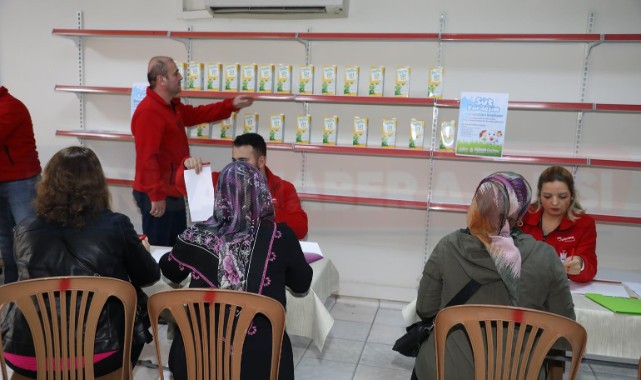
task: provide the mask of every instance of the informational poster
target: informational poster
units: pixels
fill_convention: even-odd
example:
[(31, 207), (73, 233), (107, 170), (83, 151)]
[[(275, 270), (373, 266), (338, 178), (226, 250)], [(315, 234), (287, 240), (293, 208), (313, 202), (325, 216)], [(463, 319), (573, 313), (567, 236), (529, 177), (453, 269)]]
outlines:
[(146, 95), (146, 89), (149, 84), (146, 82), (140, 82), (132, 84), (131, 95), (131, 115), (132, 117), (138, 105)]
[(458, 128), (455, 151), (457, 155), (467, 155), (501, 157), (505, 135), (505, 130), (508, 107), (509, 94), (503, 93), (475, 93), (465, 92), (461, 94)]

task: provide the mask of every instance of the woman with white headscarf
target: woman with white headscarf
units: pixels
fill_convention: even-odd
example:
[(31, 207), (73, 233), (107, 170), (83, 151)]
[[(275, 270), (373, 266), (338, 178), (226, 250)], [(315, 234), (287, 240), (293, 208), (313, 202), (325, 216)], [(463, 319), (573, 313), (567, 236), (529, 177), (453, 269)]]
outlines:
[[(436, 246), (424, 268), (418, 292), (417, 313), (423, 319), (433, 317), (443, 308), (473, 279), (480, 285), (465, 303), (480, 304), (512, 305), (551, 312), (575, 319), (574, 308), (565, 271), (554, 250), (548, 245), (537, 241), (520, 231), (521, 219), (528, 209), (531, 197), (531, 190), (527, 181), (517, 173), (507, 172), (496, 172), (483, 179), (477, 188), (467, 214), (467, 228), (456, 231), (442, 238)], [(456, 373), (456, 379), (474, 379), (473, 358), (467, 335), (459, 328), (450, 335), (446, 349), (446, 373)], [(433, 334), (422, 345), (415, 364), (415, 377), (422, 380), (436, 378)]]

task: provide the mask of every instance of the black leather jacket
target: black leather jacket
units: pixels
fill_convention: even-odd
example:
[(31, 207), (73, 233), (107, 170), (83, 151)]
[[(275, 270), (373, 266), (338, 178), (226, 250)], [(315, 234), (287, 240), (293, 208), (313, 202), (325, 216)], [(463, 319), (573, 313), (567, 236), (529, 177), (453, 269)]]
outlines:
[[(159, 265), (142, 244), (128, 217), (122, 214), (105, 211), (81, 229), (53, 226), (35, 217), (25, 219), (14, 229), (14, 252), (19, 273), (19, 280), (56, 276), (83, 275), (96, 275), (112, 277), (131, 282), (134, 286), (146, 286), (158, 281), (160, 277)], [(123, 329), (122, 316), (122, 307), (118, 301), (109, 301), (101, 316), (96, 337), (95, 354), (120, 349)], [(35, 356), (32, 340), (26, 322), (19, 311), (12, 307), (3, 318), (2, 329), (5, 352), (30, 356)]]

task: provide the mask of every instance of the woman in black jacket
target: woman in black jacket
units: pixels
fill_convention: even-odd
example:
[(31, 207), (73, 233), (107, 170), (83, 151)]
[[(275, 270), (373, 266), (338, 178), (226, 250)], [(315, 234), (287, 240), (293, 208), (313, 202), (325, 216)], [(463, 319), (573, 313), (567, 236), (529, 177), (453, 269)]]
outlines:
[[(88, 148), (73, 146), (59, 151), (51, 158), (44, 171), (44, 177), (37, 187), (37, 196), (35, 202), (36, 216), (22, 221), (14, 230), (14, 250), (20, 280), (55, 276), (96, 275), (112, 277), (127, 281), (138, 287), (151, 284), (159, 280), (160, 274), (158, 264), (142, 244), (128, 217), (110, 210), (110, 195), (101, 165), (95, 153)], [(122, 306), (116, 300), (110, 300), (102, 313), (96, 336), (94, 365), (95, 376), (102, 376), (118, 370), (123, 362), (121, 353), (123, 330)], [(19, 311), (12, 307), (2, 322), (3, 343), (7, 363), (16, 373), (31, 378), (36, 378), (34, 345), (26, 322)], [(136, 363), (145, 341), (143, 321), (136, 318), (134, 330), (144, 333), (137, 338), (135, 333), (132, 351), (132, 363)]]
[[(236, 161), (227, 165), (220, 173), (217, 186), (214, 214), (208, 221), (193, 225), (180, 235), (172, 252), (165, 255), (160, 261), (162, 272), (171, 281), (180, 282), (191, 274), (190, 287), (213, 287), (257, 293), (274, 298), (286, 307), (286, 286), (296, 293), (304, 293), (309, 289), (313, 273), (306, 261), (294, 232), (285, 223), (276, 223), (271, 195), (265, 179), (259, 170), (246, 162)], [(241, 368), (241, 379), (269, 379), (271, 340), (271, 329), (268, 320), (263, 316), (256, 316), (243, 348)], [(187, 380), (184, 345), (178, 333), (174, 338), (169, 355), (169, 366), (175, 380)], [(290, 339), (284, 334), (280, 362), (279, 379), (294, 379), (293, 355)]]

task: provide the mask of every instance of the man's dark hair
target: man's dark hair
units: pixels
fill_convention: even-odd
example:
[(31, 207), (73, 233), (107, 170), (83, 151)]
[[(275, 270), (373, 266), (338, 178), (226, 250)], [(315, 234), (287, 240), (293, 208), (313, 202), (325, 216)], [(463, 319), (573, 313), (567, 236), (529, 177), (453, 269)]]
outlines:
[(257, 155), (257, 157), (266, 156), (267, 150), (266, 144), (264, 138), (260, 134), (254, 133), (246, 133), (236, 137), (233, 143), (234, 147), (239, 147), (248, 145), (252, 146), (253, 150)]

